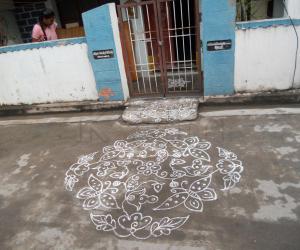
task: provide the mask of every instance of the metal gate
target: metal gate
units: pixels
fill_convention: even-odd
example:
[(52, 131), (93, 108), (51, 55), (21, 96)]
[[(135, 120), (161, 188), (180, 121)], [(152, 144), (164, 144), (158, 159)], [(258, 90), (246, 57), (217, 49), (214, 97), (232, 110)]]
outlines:
[(131, 1), (126, 4), (118, 5), (118, 10), (119, 22), (126, 72), (129, 83), (130, 93), (132, 97), (143, 96), (152, 96), (189, 95), (202, 95), (203, 90), (202, 85), (202, 78), (200, 60), (200, 40), (199, 13), (198, 0), (148, 0), (139, 2)]

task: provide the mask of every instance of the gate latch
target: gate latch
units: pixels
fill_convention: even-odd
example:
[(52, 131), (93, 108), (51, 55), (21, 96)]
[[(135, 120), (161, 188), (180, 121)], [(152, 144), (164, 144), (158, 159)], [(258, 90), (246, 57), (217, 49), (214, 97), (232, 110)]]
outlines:
[(158, 45), (161, 46), (163, 46), (163, 41), (158, 41)]

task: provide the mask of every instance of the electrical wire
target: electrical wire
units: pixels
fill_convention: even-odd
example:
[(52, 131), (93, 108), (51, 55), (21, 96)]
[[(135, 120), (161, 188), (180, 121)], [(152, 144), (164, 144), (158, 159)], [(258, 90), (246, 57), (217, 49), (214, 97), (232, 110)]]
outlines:
[(296, 35), (296, 39), (297, 43), (296, 48), (295, 60), (293, 76), (292, 87), (293, 88), (295, 84), (295, 78), (297, 67), (297, 59), (299, 47), (299, 36), (297, 30), (293, 21), (291, 17), (290, 16), (285, 3), (285, 0), (282, 1), (284, 2), (282, 2), (287, 15), (288, 15), (290, 21), (292, 25)]

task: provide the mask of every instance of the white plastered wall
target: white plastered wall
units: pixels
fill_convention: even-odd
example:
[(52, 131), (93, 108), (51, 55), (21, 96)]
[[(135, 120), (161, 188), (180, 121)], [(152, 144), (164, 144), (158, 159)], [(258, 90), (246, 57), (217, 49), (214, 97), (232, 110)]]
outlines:
[(33, 49), (4, 53), (0, 54), (0, 105), (6, 104), (6, 105), (42, 103), (47, 103), (71, 101), (96, 100), (98, 99), (95, 81), (91, 66), (87, 54), (87, 44), (75, 44), (71, 45)]
[[(282, 90), (300, 87), (300, 50), (296, 56), (296, 36), (292, 26), (279, 26), (274, 27), (251, 29), (240, 29), (236, 31), (235, 68), (235, 88), (236, 92), (255, 92), (273, 90)], [(295, 76), (295, 81), (293, 84), (293, 75), (295, 63), (295, 57), (297, 57), (297, 70)], [(300, 35), (300, 26), (295, 27)]]
[(298, 0), (285, 0), (287, 9), (291, 18), (300, 19), (300, 1)]

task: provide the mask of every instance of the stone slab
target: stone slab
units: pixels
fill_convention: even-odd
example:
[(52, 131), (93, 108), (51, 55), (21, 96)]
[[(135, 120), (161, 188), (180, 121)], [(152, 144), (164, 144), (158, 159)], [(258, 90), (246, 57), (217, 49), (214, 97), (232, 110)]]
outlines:
[(122, 118), (125, 122), (132, 124), (136, 124), (147, 123), (149, 124), (164, 123), (195, 120), (197, 117), (199, 102), (198, 98), (174, 98), (170, 99), (141, 100), (131, 101), (128, 106), (123, 113)]

